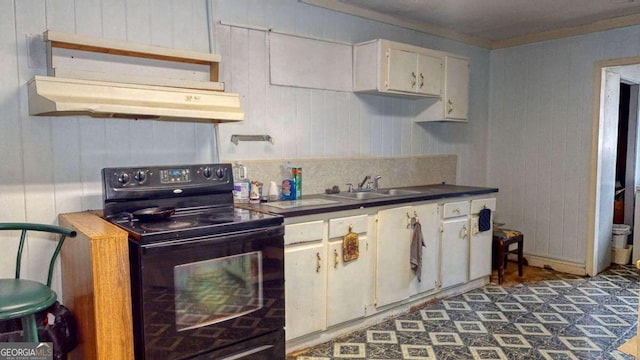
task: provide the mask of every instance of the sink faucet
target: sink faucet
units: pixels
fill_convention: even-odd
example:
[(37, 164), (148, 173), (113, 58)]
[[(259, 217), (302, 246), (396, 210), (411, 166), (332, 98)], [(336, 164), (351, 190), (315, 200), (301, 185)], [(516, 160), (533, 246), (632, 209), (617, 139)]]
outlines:
[(374, 179), (373, 189), (374, 191), (378, 191), (379, 189), (379, 181), (382, 177), (383, 176), (377, 175)]
[(365, 184), (366, 184), (367, 180), (368, 180), (372, 177), (370, 175), (366, 175), (362, 182), (358, 185), (358, 189), (362, 190)]

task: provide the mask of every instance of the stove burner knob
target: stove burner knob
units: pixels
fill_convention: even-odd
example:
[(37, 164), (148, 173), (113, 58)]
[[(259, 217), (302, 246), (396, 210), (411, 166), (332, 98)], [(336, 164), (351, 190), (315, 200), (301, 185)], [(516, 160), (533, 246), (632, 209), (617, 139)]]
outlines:
[(217, 177), (217, 178), (222, 179), (225, 177), (225, 169), (223, 168), (217, 168), (215, 172)]
[(207, 179), (210, 179), (213, 174), (211, 167), (204, 167), (202, 171), (203, 176)]
[(141, 183), (145, 181), (146, 179), (146, 172), (142, 170), (138, 170), (134, 176), (134, 179), (139, 182)]
[(123, 172), (119, 174), (118, 173), (117, 180), (121, 185), (126, 185), (130, 180), (130, 176), (128, 173), (124, 172)]

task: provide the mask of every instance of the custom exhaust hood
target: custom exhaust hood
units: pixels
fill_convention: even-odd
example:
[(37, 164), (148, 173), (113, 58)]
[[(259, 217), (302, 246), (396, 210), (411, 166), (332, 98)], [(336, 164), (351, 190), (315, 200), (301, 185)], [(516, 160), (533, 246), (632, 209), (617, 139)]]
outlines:
[(37, 76), (28, 83), (29, 103), (29, 115), (58, 116), (70, 116), (85, 115), (102, 118), (123, 118), (191, 121), (206, 122), (223, 122), (243, 120), (244, 115), (241, 109), (238, 95), (216, 91), (187, 89), (171, 87), (96, 81), (41, 76)]
[(73, 116), (84, 115), (101, 118), (151, 119), (163, 120), (207, 122), (215, 123), (239, 121), (244, 119), (238, 94), (224, 92), (224, 83), (218, 82), (220, 55), (145, 45), (46, 31), (43, 35), (47, 48), (48, 76), (36, 76), (28, 82), (29, 114), (44, 116)]

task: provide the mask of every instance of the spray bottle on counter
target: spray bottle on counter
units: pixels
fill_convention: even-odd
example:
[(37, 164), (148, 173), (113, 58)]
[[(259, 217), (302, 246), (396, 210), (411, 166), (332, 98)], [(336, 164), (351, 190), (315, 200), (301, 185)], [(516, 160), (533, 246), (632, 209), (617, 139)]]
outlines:
[(233, 195), (234, 203), (245, 203), (249, 202), (250, 182), (248, 178), (247, 168), (240, 162), (236, 162), (232, 169), (234, 186), (233, 191)]

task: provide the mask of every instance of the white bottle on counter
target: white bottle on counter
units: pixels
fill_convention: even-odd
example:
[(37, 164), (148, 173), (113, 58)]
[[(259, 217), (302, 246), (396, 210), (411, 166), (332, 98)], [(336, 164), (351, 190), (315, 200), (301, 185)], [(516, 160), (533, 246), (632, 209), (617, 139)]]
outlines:
[(250, 182), (248, 178), (247, 169), (241, 162), (236, 162), (232, 169), (234, 186), (233, 193), (234, 203), (245, 203), (249, 202)]

